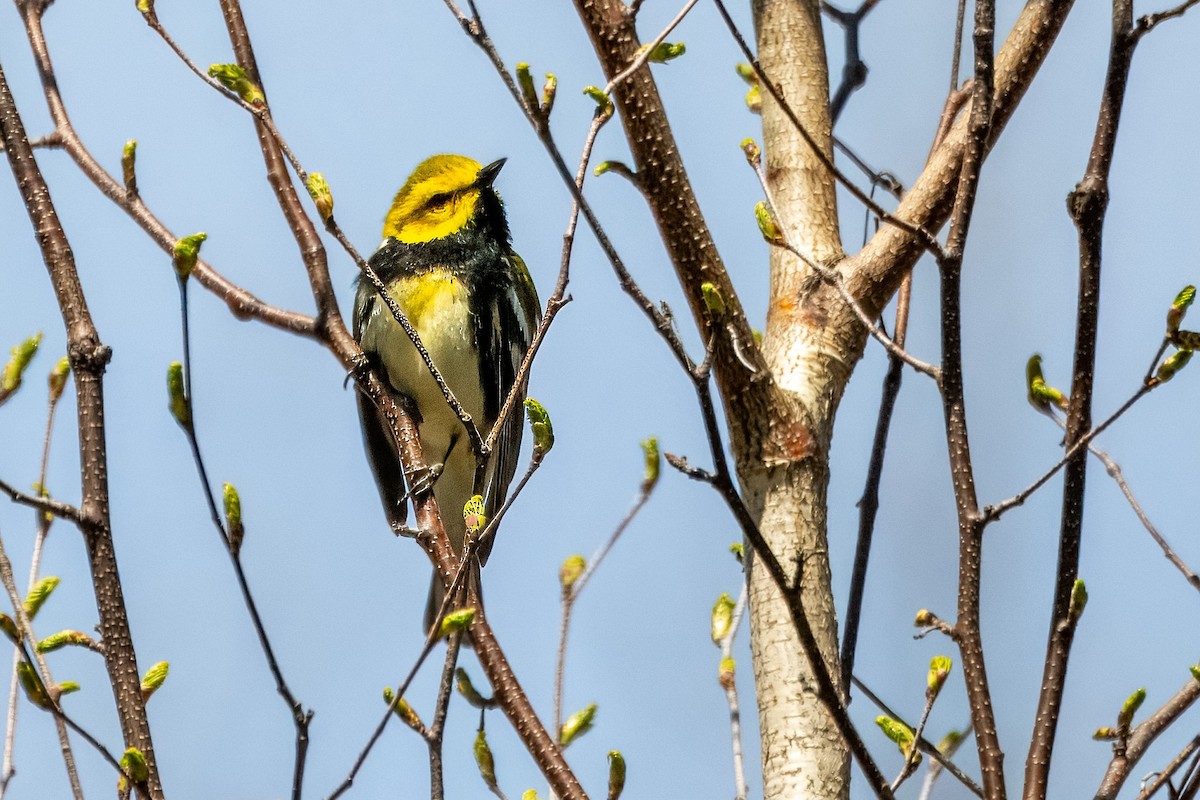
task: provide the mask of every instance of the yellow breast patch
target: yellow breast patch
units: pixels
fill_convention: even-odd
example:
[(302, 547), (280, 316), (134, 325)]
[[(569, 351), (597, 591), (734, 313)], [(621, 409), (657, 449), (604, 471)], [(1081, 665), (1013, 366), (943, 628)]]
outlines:
[(430, 317), (443, 313), (448, 309), (467, 302), (467, 295), (464, 285), (451, 273), (444, 270), (433, 270), (416, 277), (401, 279), (392, 284), (391, 293), (413, 325), (419, 329), (430, 322)]

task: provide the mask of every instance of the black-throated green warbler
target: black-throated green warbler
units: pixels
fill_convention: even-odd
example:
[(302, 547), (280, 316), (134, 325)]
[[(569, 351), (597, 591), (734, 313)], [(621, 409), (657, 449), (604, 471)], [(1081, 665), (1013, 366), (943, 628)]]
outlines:
[[(537, 293), (526, 266), (512, 248), (502, 201), (492, 187), (505, 159), (484, 166), (462, 155), (434, 155), (420, 164), (397, 193), (384, 223), (383, 242), (368, 262), (416, 330), (443, 379), (486, 439), (494, 426), (524, 358), (540, 316)], [(444, 527), (455, 550), (461, 555), (465, 536), (464, 507), (474, 494), (483, 495), (488, 519), (501, 506), (515, 470), (523, 431), (521, 396), (506, 417), (484, 474), (477, 478), (475, 457), (463, 423), (447, 402), (417, 350), (372, 285), (360, 277), (354, 311), (354, 336), (391, 392), (411, 400), (427, 465), (443, 465), (432, 486)], [(366, 449), (390, 525), (398, 531), (406, 521), (407, 503), (403, 476), (392, 431), (368, 398), (360, 394), (359, 405)], [(426, 613), (426, 630), (433, 624), (443, 592), (435, 576)], [(488, 546), (478, 556), (486, 561)]]

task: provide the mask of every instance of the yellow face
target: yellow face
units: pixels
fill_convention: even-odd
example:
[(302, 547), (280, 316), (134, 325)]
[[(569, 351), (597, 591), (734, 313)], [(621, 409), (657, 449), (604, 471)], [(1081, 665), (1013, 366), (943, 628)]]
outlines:
[(386, 217), (383, 233), (385, 238), (393, 237), (402, 242), (412, 244), (431, 241), (451, 235), (465, 227), (475, 215), (479, 204), (481, 189), (477, 182), (482, 166), (475, 160), (459, 155), (434, 155), (420, 164), (397, 194)]

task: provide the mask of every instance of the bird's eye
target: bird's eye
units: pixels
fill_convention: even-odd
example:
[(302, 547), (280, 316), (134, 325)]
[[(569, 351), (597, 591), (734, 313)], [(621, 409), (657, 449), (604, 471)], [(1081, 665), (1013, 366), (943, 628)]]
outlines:
[(448, 193), (440, 193), (431, 197), (428, 203), (428, 208), (432, 211), (439, 211), (444, 209), (450, 202), (452, 198), (452, 195)]

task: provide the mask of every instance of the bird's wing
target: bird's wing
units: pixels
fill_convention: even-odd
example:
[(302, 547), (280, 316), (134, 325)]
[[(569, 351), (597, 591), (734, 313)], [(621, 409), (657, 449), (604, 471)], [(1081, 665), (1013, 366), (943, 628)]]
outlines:
[[(405, 523), (407, 519), (407, 505), (404, 478), (397, 445), (389, 424), (368, 395), (359, 390), (357, 401), (366, 452), (389, 523), (394, 526)], [(367, 281), (359, 280), (353, 316), (353, 335), (361, 345), (363, 328), (368, 322), (376, 304), (379, 300), (373, 287)], [(378, 353), (364, 351), (366, 356), (378, 368)], [(377, 374), (382, 374), (382, 370), (377, 369)]]
[[(540, 306), (535, 287), (524, 261), (514, 252), (505, 256), (509, 261), (511, 282), (495, 295), (491, 324), (488, 328), (487, 357), (496, 370), (497, 397), (491, 401), (497, 416), (514, 384), (540, 319)], [(515, 405), (503, 423), (489, 462), (485, 499), (486, 513), (489, 520), (502, 505), (516, 469), (524, 427), (524, 385)], [(488, 552), (480, 552), (480, 560), (485, 564)], [(485, 547), (489, 552), (492, 538)]]

